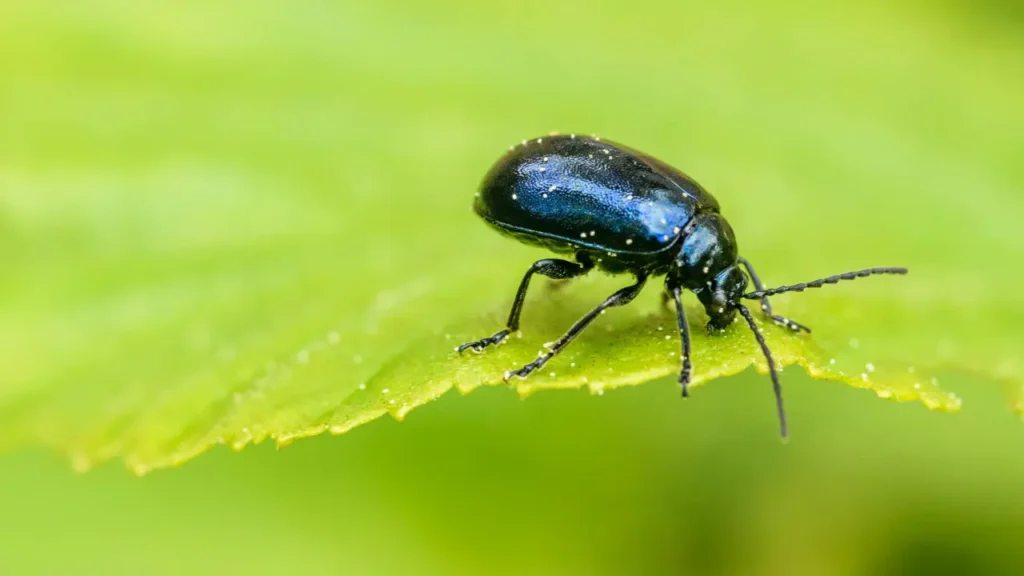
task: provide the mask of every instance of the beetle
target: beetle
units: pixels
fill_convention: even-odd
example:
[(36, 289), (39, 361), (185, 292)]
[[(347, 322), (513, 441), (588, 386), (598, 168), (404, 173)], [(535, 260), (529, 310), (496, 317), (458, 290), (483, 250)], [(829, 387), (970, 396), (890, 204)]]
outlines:
[[(505, 327), (493, 335), (458, 346), (457, 352), (478, 351), (503, 342), (519, 328), (520, 317), (531, 278), (536, 274), (559, 280), (581, 277), (596, 268), (611, 274), (632, 274), (634, 283), (612, 294), (578, 321), (534, 361), (504, 374), (504, 380), (526, 377), (557, 355), (606, 309), (628, 304), (640, 293), (649, 277), (665, 276), (663, 299), (673, 300), (681, 343), (681, 368), (678, 380), (686, 398), (692, 371), (691, 338), (682, 301), (683, 290), (694, 293), (707, 312), (707, 332), (722, 331), (740, 315), (749, 326), (766, 359), (773, 386), (782, 438), (788, 435), (780, 381), (771, 352), (749, 309), (740, 301), (757, 299), (766, 318), (794, 332), (811, 332), (808, 327), (774, 313), (767, 297), (780, 293), (803, 290), (877, 274), (906, 274), (906, 267), (870, 268), (788, 286), (766, 289), (751, 263), (739, 255), (736, 238), (716, 199), (692, 178), (654, 157), (597, 136), (554, 135), (522, 141), (498, 160), (485, 176), (475, 196), (474, 211), (495, 230), (522, 242), (570, 256), (574, 259), (546, 258), (533, 263), (520, 282)], [(756, 288), (747, 293), (748, 281)]]

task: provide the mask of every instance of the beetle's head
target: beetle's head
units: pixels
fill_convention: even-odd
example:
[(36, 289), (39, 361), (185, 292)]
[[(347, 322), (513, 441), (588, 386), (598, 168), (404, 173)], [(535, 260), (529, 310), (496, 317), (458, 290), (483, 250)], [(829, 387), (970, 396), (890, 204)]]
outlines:
[(748, 281), (747, 276), (734, 265), (732, 265), (719, 272), (709, 281), (704, 288), (696, 292), (710, 319), (707, 325), (708, 330), (722, 330), (734, 321), (736, 313), (736, 304), (740, 299), (746, 289)]
[(737, 268), (738, 251), (735, 236), (727, 221), (717, 213), (699, 214), (687, 227), (675, 259), (675, 264), (669, 272), (671, 281), (689, 289), (697, 295), (710, 319), (708, 330), (723, 329), (734, 320), (736, 312), (735, 303), (739, 301), (747, 285), (747, 276)]

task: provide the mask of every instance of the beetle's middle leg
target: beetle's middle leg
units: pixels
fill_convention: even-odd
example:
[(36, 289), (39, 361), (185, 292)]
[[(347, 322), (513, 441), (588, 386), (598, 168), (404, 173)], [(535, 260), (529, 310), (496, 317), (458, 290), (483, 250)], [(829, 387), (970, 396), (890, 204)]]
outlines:
[[(760, 302), (762, 310), (766, 316), (772, 320), (777, 324), (788, 328), (795, 332), (804, 331), (810, 333), (810, 328), (789, 319), (780, 315), (773, 314), (772, 308), (767, 297), (763, 297)], [(745, 258), (739, 257), (738, 262), (743, 265), (751, 278), (757, 290), (762, 292), (765, 288), (753, 267)]]
[(584, 252), (576, 253), (576, 262), (558, 259), (545, 259), (537, 261), (528, 269), (519, 286), (505, 328), (491, 336), (459, 346), (457, 351), (461, 353), (468, 349), (479, 352), (483, 351), (488, 346), (500, 343), (507, 338), (510, 333), (518, 330), (521, 313), (531, 278), (535, 273), (557, 280), (562, 280), (581, 276), (593, 269), (594, 263)]

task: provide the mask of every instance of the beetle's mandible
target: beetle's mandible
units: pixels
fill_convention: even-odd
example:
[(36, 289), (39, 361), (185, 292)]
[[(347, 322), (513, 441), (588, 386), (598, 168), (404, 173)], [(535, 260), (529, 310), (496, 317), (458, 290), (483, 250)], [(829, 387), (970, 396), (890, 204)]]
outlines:
[[(530, 279), (535, 273), (559, 280), (582, 276), (596, 267), (613, 274), (632, 274), (636, 282), (617, 291), (580, 319), (539, 358), (520, 368), (506, 373), (505, 378), (529, 376), (561, 351), (607, 308), (627, 304), (636, 297), (649, 277), (665, 275), (665, 295), (674, 301), (681, 341), (681, 395), (687, 396), (691, 372), (690, 335), (681, 298), (684, 289), (695, 293), (708, 315), (707, 331), (724, 330), (740, 314), (752, 331), (766, 359), (774, 389), (782, 437), (788, 434), (779, 379), (771, 353), (743, 299), (758, 300), (765, 317), (796, 332), (810, 329), (773, 312), (767, 297), (876, 274), (906, 274), (907, 268), (873, 268), (766, 290), (750, 262), (739, 256), (736, 239), (715, 198), (690, 177), (667, 164), (631, 148), (595, 137), (556, 135), (527, 140), (512, 148), (487, 173), (474, 200), (474, 211), (495, 229), (520, 241), (571, 256), (573, 260), (548, 258), (534, 262), (520, 282), (505, 328), (491, 336), (459, 346), (459, 353), (469, 349), (479, 352), (503, 341), (517, 329)], [(748, 282), (754, 283), (755, 291), (746, 292)]]

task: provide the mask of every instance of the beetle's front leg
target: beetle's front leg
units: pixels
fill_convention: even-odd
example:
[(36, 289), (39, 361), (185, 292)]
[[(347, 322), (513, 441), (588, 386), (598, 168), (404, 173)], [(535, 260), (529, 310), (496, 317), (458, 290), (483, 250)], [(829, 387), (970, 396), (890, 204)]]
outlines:
[(505, 329), (499, 331), (493, 335), (476, 341), (469, 342), (458, 347), (457, 351), (461, 353), (468, 349), (481, 353), (486, 347), (497, 344), (503, 341), (513, 332), (518, 330), (520, 317), (531, 277), (536, 274), (559, 280), (572, 278), (584, 275), (594, 267), (592, 260), (583, 253), (579, 253), (576, 257), (579, 263), (558, 259), (545, 259), (535, 262), (524, 276), (519, 286)]
[(690, 332), (681, 298), (682, 289), (678, 286), (670, 286), (671, 296), (675, 303), (677, 315), (677, 320), (681, 343), (681, 359), (682, 363), (679, 381), (682, 387), (682, 397), (688, 397), (688, 387), (692, 373)]

